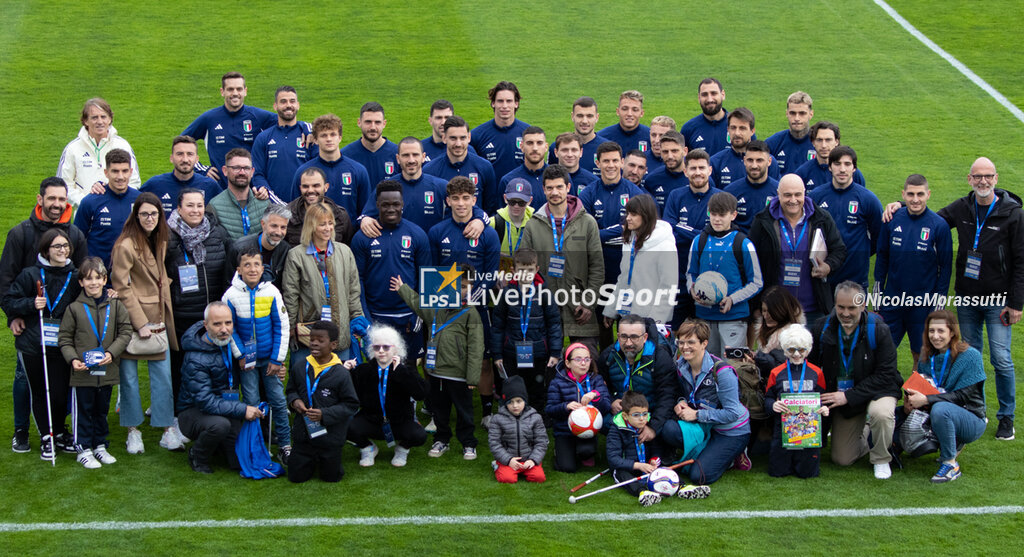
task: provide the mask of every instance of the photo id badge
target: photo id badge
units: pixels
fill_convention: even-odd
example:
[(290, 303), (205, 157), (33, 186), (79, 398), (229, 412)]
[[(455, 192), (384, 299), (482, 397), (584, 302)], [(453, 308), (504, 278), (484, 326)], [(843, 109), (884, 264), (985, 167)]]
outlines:
[(556, 254), (551, 255), (549, 260), (548, 275), (551, 277), (559, 278), (563, 277), (566, 260), (564, 256)]
[(394, 435), (392, 429), (391, 424), (385, 419), (382, 428), (384, 439), (388, 447), (394, 447), (396, 444)]
[(42, 322), (42, 334), (45, 347), (58, 347), (58, 335), (61, 321), (56, 319), (48, 319), (44, 318)]
[(179, 265), (178, 270), (180, 287), (182, 293), (190, 293), (199, 291), (199, 285), (197, 269), (196, 265)]
[(618, 315), (625, 316), (631, 314), (632, 296), (632, 291), (624, 291), (619, 293), (618, 307), (617, 311)]
[(239, 395), (239, 391), (236, 389), (230, 389), (222, 392), (222, 399), (228, 401), (240, 401)]
[(964, 276), (971, 279), (978, 280), (980, 276), (981, 263), (982, 261), (981, 253), (973, 250), (968, 252), (964, 273)]
[(332, 314), (331, 307), (328, 303), (328, 305), (323, 305), (321, 309), (321, 314), (320, 319), (324, 321), (332, 321)]
[(313, 439), (321, 436), (327, 433), (325, 426), (323, 426), (321, 422), (313, 421), (309, 417), (304, 416), (306, 428), (310, 438)]
[(783, 286), (788, 287), (800, 287), (800, 278), (802, 270), (802, 263), (799, 259), (791, 258), (784, 259), (783, 272)]
[(105, 376), (105, 366), (99, 365), (99, 364), (105, 357), (105, 352), (100, 346), (98, 348), (84, 352), (83, 357), (85, 365), (89, 368), (90, 375), (95, 376)]
[(432, 340), (427, 343), (426, 350), (425, 363), (424, 365), (425, 369), (430, 371), (434, 370), (436, 366), (437, 346), (437, 341)]
[(852, 378), (838, 378), (838, 384), (837, 388), (839, 392), (846, 392), (854, 387), (854, 382)]
[(257, 344), (255, 340), (250, 340), (243, 344), (242, 352), (244, 359), (243, 370), (246, 371), (254, 370), (257, 362)]
[(533, 366), (533, 342), (516, 342), (515, 349), (516, 347), (516, 357), (517, 367), (520, 369), (526, 368), (531, 370)]

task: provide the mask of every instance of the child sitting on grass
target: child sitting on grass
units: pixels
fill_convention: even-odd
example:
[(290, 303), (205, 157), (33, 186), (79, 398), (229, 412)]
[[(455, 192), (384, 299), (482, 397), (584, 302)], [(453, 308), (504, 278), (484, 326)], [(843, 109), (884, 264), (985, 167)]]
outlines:
[(610, 413), (610, 396), (603, 378), (597, 371), (592, 359), (592, 349), (581, 343), (573, 343), (565, 350), (565, 359), (557, 365), (555, 376), (548, 387), (546, 413), (553, 423), (555, 469), (562, 472), (575, 473), (580, 463), (586, 467), (594, 467), (598, 444), (598, 439), (596, 435), (587, 439), (574, 436), (568, 425), (568, 418), (571, 412), (592, 404), (604, 417)]
[(545, 481), (545, 475), (541, 465), (548, 446), (548, 435), (541, 416), (536, 410), (528, 405), (527, 389), (521, 376), (514, 375), (505, 380), (502, 394), (503, 406), (491, 421), (488, 431), (489, 447), (495, 459), (495, 477), (499, 483), (516, 483), (521, 474), (527, 481), (540, 483)]

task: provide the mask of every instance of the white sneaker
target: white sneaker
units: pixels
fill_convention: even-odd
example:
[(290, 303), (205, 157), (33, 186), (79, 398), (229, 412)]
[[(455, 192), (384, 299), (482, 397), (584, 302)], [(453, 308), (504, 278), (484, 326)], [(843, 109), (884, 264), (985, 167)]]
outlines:
[(164, 432), (159, 443), (160, 446), (170, 451), (179, 451), (184, 449), (184, 446), (181, 441), (175, 428), (171, 427), (164, 431)]
[(425, 426), (425, 430), (427, 434), (432, 434), (436, 433), (437, 429), (434, 419), (432, 418), (429, 423)]
[(87, 469), (96, 469), (101, 467), (101, 463), (96, 459), (91, 449), (87, 449), (78, 453), (77, 461)]
[(136, 455), (144, 453), (144, 445), (142, 439), (141, 431), (137, 429), (130, 429), (128, 433), (127, 442), (126, 441), (127, 452), (130, 454)]
[(359, 465), (363, 467), (370, 467), (374, 465), (374, 461), (379, 451), (379, 450), (375, 444), (372, 443), (366, 447), (360, 449), (360, 456)]
[(464, 460), (475, 460), (477, 457), (477, 450), (473, 447), (464, 447)]
[(93, 454), (96, 458), (101, 464), (108, 465), (116, 463), (117, 459), (108, 452), (106, 448), (101, 446), (93, 451)]
[(640, 492), (638, 499), (639, 504), (644, 507), (649, 507), (655, 504), (660, 503), (662, 499), (661, 495), (657, 493), (652, 491), (645, 490)]
[(400, 446), (396, 446), (394, 455), (391, 461), (392, 466), (397, 467), (403, 467), (407, 464), (407, 460), (410, 450), (406, 448)]
[(441, 456), (449, 450), (449, 445), (438, 441), (435, 441), (428, 452), (428, 456), (436, 458)]
[(174, 417), (173, 427), (182, 445), (185, 445), (191, 442), (189, 438), (183, 434), (179, 425), (178, 417)]
[(892, 474), (891, 469), (888, 463), (882, 463), (880, 464), (874, 464), (874, 474), (875, 478), (880, 480), (889, 479)]

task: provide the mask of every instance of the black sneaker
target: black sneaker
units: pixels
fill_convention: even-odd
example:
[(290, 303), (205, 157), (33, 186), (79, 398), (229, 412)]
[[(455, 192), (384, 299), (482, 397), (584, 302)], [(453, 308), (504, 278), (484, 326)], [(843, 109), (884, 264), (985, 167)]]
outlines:
[(1007, 441), (1015, 439), (1015, 431), (1012, 417), (1008, 416), (999, 417), (999, 422), (995, 436), (996, 440), (1002, 440)]
[(277, 454), (278, 460), (282, 465), (287, 466), (290, 455), (292, 450), (290, 445), (288, 445), (279, 447)]
[(49, 435), (46, 435), (41, 438), (40, 444), (41, 450), (41, 459), (46, 461), (50, 461), (54, 460), (54, 448)]
[(74, 445), (74, 439), (72, 435), (65, 432), (66, 433), (58, 434), (55, 439), (57, 450), (66, 453), (73, 453), (77, 455), (78, 451)]
[(16, 430), (12, 439), (12, 451), (16, 453), (30, 453), (29, 434), (28, 430)]
[(196, 472), (206, 474), (213, 474), (213, 470), (205, 462), (201, 462), (194, 454), (194, 447), (190, 447), (188, 450), (188, 460), (191, 468)]

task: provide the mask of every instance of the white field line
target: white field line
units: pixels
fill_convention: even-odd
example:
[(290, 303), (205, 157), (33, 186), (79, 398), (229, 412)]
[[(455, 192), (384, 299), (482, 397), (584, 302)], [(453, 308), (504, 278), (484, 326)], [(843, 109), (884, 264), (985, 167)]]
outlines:
[(434, 515), (383, 517), (317, 517), (301, 518), (168, 521), (47, 522), (29, 523), (0, 523), (0, 533), (40, 531), (106, 531), (209, 528), (246, 528), (311, 527), (438, 525), (547, 523), (558, 523), (587, 521), (600, 522), (617, 522), (642, 520), (777, 519), (851, 518), (973, 515), (1024, 514), (1024, 506), (981, 506), (977, 507), (921, 507), (899, 508), (827, 509), (645, 513), (583, 513), (504, 515)]
[(912, 25), (887, 3), (883, 0), (874, 0), (875, 4), (882, 8), (887, 14), (909, 33), (930, 49), (948, 62), (971, 81), (987, 93), (1008, 110), (1020, 121), (1024, 124), (1024, 112), (1012, 103), (1002, 94), (960, 61), (943, 49)]

